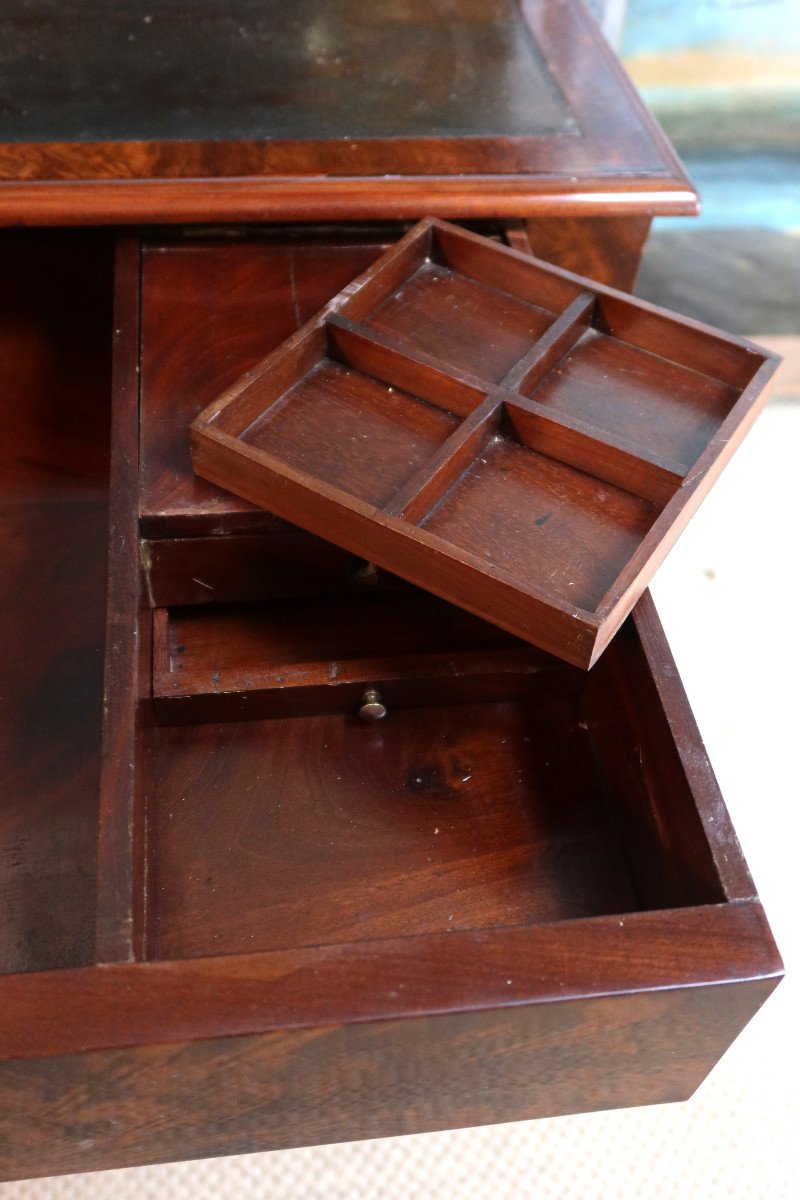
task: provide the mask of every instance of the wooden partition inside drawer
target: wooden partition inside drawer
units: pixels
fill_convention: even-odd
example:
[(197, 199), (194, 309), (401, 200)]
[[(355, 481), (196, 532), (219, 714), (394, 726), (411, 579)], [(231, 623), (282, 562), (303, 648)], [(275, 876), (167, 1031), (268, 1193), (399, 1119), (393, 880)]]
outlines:
[(755, 417), (777, 362), (768, 352), (568, 274), (491, 240), (437, 221), (424, 220), (281, 347), (219, 397), (192, 423), (193, 457), (198, 474), (582, 667), (589, 667), (603, 651)]
[[(0, 1178), (13, 1178), (433, 1129), (686, 1098), (777, 984), (781, 964), (648, 595), (589, 675), (413, 588), (374, 587), (333, 595), (310, 583), (303, 597), (153, 609), (139, 557), (139, 406), (136, 338), (116, 335), (111, 480), (106, 493), (104, 444), (96, 444), (100, 499), (111, 497), (106, 581), (73, 557), (68, 571), (42, 576), (54, 657), (65, 667), (82, 663), (94, 683), (80, 704), (52, 703), (50, 669), (20, 717), (47, 710), (75, 723), (70, 737), (45, 741), (36, 761), (19, 747), (3, 813), (24, 863), (50, 862), (50, 873), (20, 870), (5, 911), (0, 968)], [(132, 239), (118, 249), (114, 330), (136, 329), (140, 249)], [(90, 497), (82, 516), (63, 512), (95, 567), (104, 541)], [(66, 746), (80, 757), (58, 793), (40, 791), (41, 763), (58, 778)], [(389, 709), (383, 721), (367, 724), (357, 714), (367, 687), (379, 688)], [(9, 606), (11, 645), (22, 638), (32, 604), (22, 598)], [(49, 521), (36, 547), (70, 546), (65, 524)], [(19, 464), (30, 458), (25, 421), (10, 426)], [(59, 835), (42, 859), (31, 848), (50, 823)], [(107, 581), (106, 652), (96, 609)], [(104, 656), (104, 703), (97, 674)]]

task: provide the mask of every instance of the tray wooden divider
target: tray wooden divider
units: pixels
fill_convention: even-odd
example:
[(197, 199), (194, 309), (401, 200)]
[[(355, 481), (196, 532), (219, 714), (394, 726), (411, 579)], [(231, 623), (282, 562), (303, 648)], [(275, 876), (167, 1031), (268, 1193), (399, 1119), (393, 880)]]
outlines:
[(602, 287), (475, 234), (430, 218), (424, 219), (295, 335), (205, 410), (192, 424), (192, 454), (198, 474), (584, 668), (591, 666), (616, 631), (755, 416), (777, 362), (767, 351)]

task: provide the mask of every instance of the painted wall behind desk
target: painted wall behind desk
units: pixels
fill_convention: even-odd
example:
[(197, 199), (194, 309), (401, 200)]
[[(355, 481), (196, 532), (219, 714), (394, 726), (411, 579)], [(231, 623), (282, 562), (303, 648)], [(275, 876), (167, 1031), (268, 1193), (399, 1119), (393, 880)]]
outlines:
[(621, 52), (630, 74), (669, 132), (683, 147), (712, 144), (774, 146), (797, 151), (800, 146), (800, 0), (629, 0), (621, 35)]

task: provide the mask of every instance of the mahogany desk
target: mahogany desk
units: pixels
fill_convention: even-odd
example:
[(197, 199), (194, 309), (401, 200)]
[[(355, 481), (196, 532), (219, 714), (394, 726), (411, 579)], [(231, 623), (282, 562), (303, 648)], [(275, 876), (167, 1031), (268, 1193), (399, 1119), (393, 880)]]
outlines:
[[(607, 282), (630, 285), (652, 215), (697, 211), (693, 187), (579, 3), (417, 0), (371, 8), (355, 1), (127, 4), (97, 17), (97, 4), (8, 1), (0, 18), (0, 221), (9, 226), (151, 226), (117, 240), (110, 229), (6, 229), (0, 238), (0, 516), (3, 551), (0, 686), (0, 1178), (10, 1179), (681, 1098), (690, 1093), (778, 981), (780, 962), (649, 599), (588, 678), (546, 662), (535, 695), (494, 700), (472, 719), (454, 678), (451, 705), (399, 712), (377, 733), (337, 713), (207, 727), (153, 725), (151, 611), (159, 606), (176, 631), (198, 608), (209, 579), (228, 591), (222, 650), (249, 645), (239, 605), (281, 605), (300, 652), (339, 653), (341, 629), (360, 637), (361, 611), (395, 614), (371, 627), (372, 653), (395, 659), (439, 634), (494, 654), (493, 630), (448, 615), (414, 591), (373, 575), (338, 551), (270, 519), (245, 535), (273, 548), (253, 570), (235, 499), (195, 488), (181, 430), (216, 390), (290, 333), (399, 232), (374, 225), (432, 214), (491, 223), (511, 241)], [(249, 800), (271, 771), (283, 773), (284, 807)], [(277, 224), (338, 223), (309, 235)], [(324, 764), (331, 733), (340, 770)]]

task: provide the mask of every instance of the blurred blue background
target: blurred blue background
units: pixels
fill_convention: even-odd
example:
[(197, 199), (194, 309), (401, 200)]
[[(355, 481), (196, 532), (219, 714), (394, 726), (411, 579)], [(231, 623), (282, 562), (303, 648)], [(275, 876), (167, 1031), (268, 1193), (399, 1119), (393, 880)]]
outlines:
[(611, 1), (606, 7), (606, 20), (614, 23), (609, 30), (635, 83), (677, 147), (703, 197), (704, 207), (700, 220), (704, 227), (754, 226), (776, 230), (800, 230), (800, 0), (628, 0), (627, 5)]

